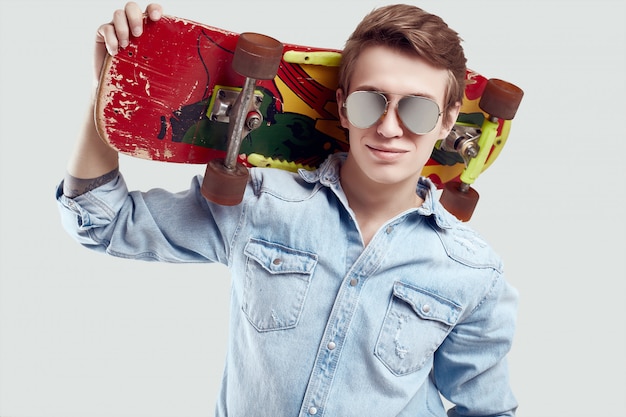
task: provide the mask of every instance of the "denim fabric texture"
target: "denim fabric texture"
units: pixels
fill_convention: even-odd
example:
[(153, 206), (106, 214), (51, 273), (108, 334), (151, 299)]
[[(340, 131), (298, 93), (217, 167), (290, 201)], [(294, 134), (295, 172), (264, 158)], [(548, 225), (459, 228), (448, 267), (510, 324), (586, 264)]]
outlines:
[(416, 192), (425, 200), (422, 206), (405, 212), (388, 221), (365, 247), (338, 177), (344, 154), (332, 155), (318, 170), (295, 173), (265, 168), (250, 170), (250, 180), (242, 204), (228, 207), (209, 203), (201, 194), (202, 177), (194, 178), (189, 189), (178, 194), (156, 189), (144, 193), (128, 191), (122, 176), (73, 200), (64, 196), (60, 185), (56, 195), (65, 229), (86, 247), (123, 258), (169, 262), (218, 262), (228, 266), (232, 275), (228, 354), (216, 416), (447, 416), (439, 394), (455, 405), (449, 416), (513, 416), (518, 403), (510, 389), (506, 356), (513, 340), (518, 294), (504, 279), (502, 260), (477, 233), (445, 211), (436, 198), (436, 188), (428, 179), (420, 179)]

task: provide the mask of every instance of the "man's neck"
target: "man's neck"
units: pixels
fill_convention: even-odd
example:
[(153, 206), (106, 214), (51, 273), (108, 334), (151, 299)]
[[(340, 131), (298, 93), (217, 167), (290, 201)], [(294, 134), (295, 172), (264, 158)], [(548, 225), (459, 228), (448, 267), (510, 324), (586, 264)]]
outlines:
[(356, 217), (357, 222), (362, 233), (365, 245), (367, 245), (379, 228), (392, 218), (409, 209), (419, 207), (424, 201), (416, 194), (417, 178), (390, 185), (374, 182), (365, 175), (350, 161), (346, 161), (342, 167), (341, 176), (341, 184), (349, 204)]

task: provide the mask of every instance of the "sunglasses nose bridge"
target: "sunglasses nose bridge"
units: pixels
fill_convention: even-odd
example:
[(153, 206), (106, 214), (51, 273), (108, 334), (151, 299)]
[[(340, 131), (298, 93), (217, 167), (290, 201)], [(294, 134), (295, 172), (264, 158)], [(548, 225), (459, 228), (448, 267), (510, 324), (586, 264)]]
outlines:
[[(381, 109), (381, 113), (379, 118), (378, 119), (379, 122), (385, 119), (389, 112), (390, 107), (391, 105), (390, 101), (385, 94), (378, 92), (375, 93), (380, 96), (382, 98), (383, 102), (383, 108)], [(397, 103), (395, 107), (396, 115), (397, 113)]]
[[(387, 132), (387, 135), (393, 136), (398, 134), (397, 129), (405, 129), (404, 122), (403, 122), (398, 111), (399, 99), (394, 103), (385, 96), (383, 95), (385, 99), (385, 108), (378, 121), (381, 132)], [(395, 132), (392, 134), (389, 132)]]
[[(384, 119), (388, 112), (389, 108), (389, 101), (387, 97), (383, 94), (379, 92), (372, 92), (369, 94), (374, 94), (382, 98), (382, 102), (378, 101), (379, 106), (378, 110), (380, 113), (380, 115), (377, 120), (379, 122)], [(382, 109), (381, 107), (382, 104)]]

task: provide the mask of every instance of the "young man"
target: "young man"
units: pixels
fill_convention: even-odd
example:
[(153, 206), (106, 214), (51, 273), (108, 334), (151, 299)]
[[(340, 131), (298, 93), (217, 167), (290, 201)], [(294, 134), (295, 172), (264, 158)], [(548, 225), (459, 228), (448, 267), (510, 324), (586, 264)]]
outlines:
[[(504, 280), (501, 260), (477, 234), (448, 214), (434, 197), (434, 186), (419, 175), (437, 140), (446, 136), (456, 120), (464, 88), (465, 59), (458, 35), (439, 18), (412, 6), (394, 5), (375, 10), (364, 19), (345, 46), (337, 98), (343, 126), (349, 131), (350, 153), (331, 156), (317, 171), (294, 174), (274, 169), (252, 169), (243, 202), (236, 206), (218, 206), (201, 197), (201, 178), (194, 179), (189, 190), (175, 195), (162, 190), (129, 193), (118, 170), (117, 154), (100, 141), (90, 116), (57, 196), (65, 227), (79, 242), (93, 249), (128, 258), (172, 262), (219, 262), (228, 266), (232, 274), (229, 350), (216, 416), (446, 416), (440, 393), (454, 404), (448, 416), (512, 416), (518, 406), (509, 385), (506, 357), (512, 343), (518, 294)], [(105, 48), (112, 54), (127, 45), (129, 34), (141, 35), (142, 11), (131, 2), (97, 31), (95, 71), (99, 73)], [(155, 21), (163, 14), (160, 5), (149, 5), (145, 12)]]

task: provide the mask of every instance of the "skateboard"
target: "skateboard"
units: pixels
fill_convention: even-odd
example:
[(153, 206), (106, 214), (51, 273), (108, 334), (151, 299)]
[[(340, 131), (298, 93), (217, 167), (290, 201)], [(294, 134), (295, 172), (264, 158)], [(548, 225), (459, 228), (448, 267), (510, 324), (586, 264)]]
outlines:
[[(98, 132), (102, 139), (119, 152), (136, 157), (158, 161), (208, 165), (203, 194), (211, 200), (228, 205), (240, 203), (248, 167), (269, 167), (292, 170), (316, 168), (329, 154), (349, 150), (347, 132), (341, 127), (335, 98), (341, 54), (340, 50), (281, 43), (264, 35), (252, 33), (237, 33), (174, 16), (165, 16), (155, 23), (146, 19), (144, 33), (116, 55), (106, 57), (96, 98), (95, 119)], [(492, 164), (506, 143), (512, 120), (524, 93), (513, 84), (497, 79), (489, 79), (469, 69), (466, 75), (467, 85), (460, 115), (451, 134), (438, 143), (423, 171), (442, 191), (442, 203), (461, 220), (469, 220), (479, 196), (471, 186), (479, 174)]]

